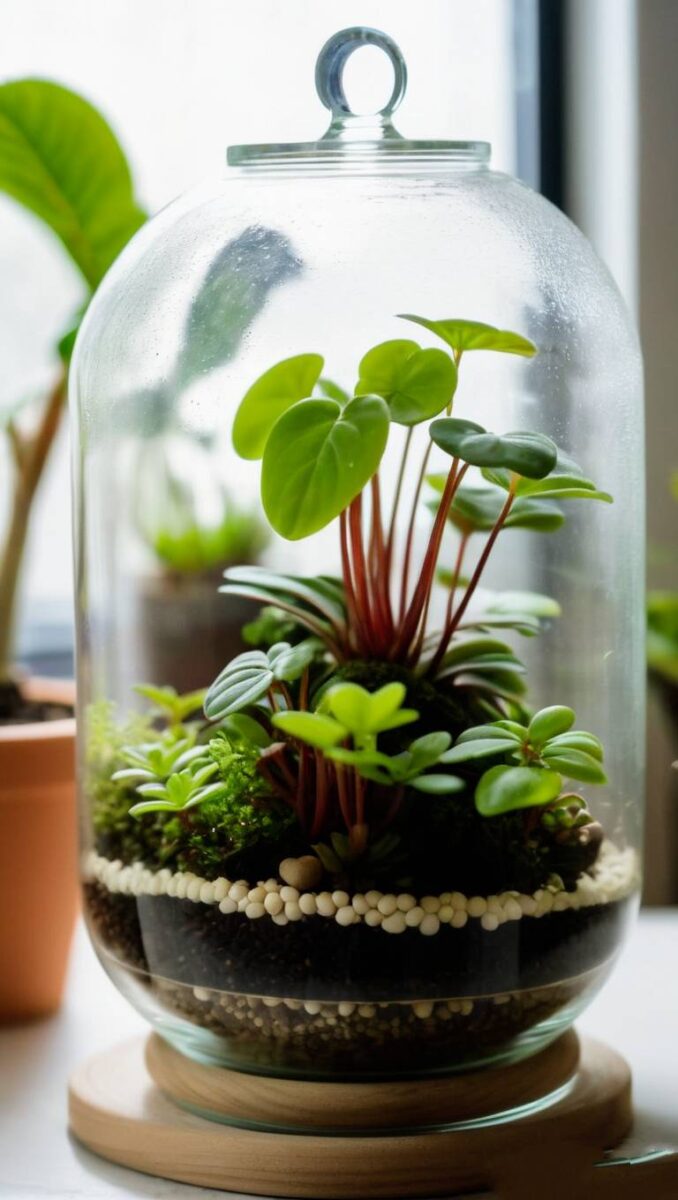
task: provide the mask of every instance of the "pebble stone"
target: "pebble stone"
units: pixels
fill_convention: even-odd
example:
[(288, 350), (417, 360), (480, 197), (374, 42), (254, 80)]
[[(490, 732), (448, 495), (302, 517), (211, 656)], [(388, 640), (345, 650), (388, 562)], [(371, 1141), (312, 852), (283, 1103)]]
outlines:
[(314, 855), (282, 861), (279, 871), (284, 884), (273, 878), (252, 885), (243, 879), (232, 882), (222, 877), (210, 882), (190, 872), (152, 871), (140, 862), (125, 865), (118, 859), (110, 861), (92, 851), (84, 859), (84, 876), (98, 880), (112, 893), (126, 895), (164, 895), (217, 906), (224, 916), (238, 912), (253, 920), (266, 915), (275, 923), (281, 925), (317, 915), (347, 927), (360, 922), (393, 934), (416, 928), (426, 937), (437, 933), (442, 923), (461, 930), (470, 918), (479, 921), (482, 929), (490, 934), (505, 922), (529, 917), (539, 919), (551, 912), (610, 902), (628, 895), (638, 884), (638, 860), (633, 849), (620, 850), (608, 841), (603, 846), (594, 876), (582, 876), (574, 892), (564, 892), (551, 882), (530, 896), (511, 891), (485, 897), (476, 895), (468, 898), (459, 892), (444, 892), (440, 896), (426, 895), (420, 900), (408, 893), (382, 893), (375, 889), (351, 896), (344, 889), (315, 893), (296, 886), (299, 865), (315, 872), (319, 883), (321, 867)]

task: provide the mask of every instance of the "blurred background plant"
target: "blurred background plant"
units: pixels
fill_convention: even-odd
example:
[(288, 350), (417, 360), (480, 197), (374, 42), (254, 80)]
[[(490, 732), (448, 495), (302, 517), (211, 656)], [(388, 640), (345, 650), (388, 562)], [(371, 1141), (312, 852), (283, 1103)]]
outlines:
[[(647, 655), (651, 683), (658, 691), (669, 715), (674, 723), (678, 726), (678, 591), (666, 589), (648, 591), (647, 604)], [(678, 471), (673, 471), (670, 482), (672, 495), (678, 502)]]
[(127, 160), (113, 132), (99, 112), (82, 97), (55, 83), (34, 79), (23, 79), (0, 85), (0, 189), (47, 225), (61, 242), (82, 282), (82, 302), (54, 349), (53, 383), (42, 396), (20, 396), (0, 410), (0, 431), (7, 440), (9, 467), (9, 511), (0, 554), (0, 719), (5, 709), (11, 713), (20, 703), (19, 691), (13, 675), (19, 587), (33, 503), (61, 422), (65, 402), (69, 361), (78, 327), (94, 291), (113, 260), (147, 217), (137, 202)]

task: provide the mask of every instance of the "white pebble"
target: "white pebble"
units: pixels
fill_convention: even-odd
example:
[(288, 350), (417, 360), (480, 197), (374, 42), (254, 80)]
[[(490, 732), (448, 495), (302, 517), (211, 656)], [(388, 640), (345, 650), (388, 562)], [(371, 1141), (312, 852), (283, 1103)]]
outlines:
[(281, 896), (276, 892), (271, 891), (266, 893), (264, 901), (264, 906), (267, 912), (272, 916), (281, 912), (285, 906)]
[(259, 902), (249, 902), (245, 910), (245, 914), (248, 919), (257, 919), (265, 915), (266, 910), (263, 903)]
[(316, 915), (317, 907), (316, 897), (311, 893), (305, 893), (299, 896), (299, 907), (302, 913), (307, 916)]
[(214, 899), (216, 903), (220, 903), (228, 894), (230, 885), (228, 880), (224, 879), (223, 877), (219, 877), (214, 884)]
[(263, 903), (266, 897), (266, 891), (263, 886), (259, 885), (249, 891), (248, 896), (249, 901), (253, 903)]
[(370, 908), (377, 908), (382, 895), (382, 892), (374, 890), (366, 892), (365, 897)]
[(352, 897), (352, 906), (355, 912), (361, 915), (365, 915), (369, 909), (369, 905), (366, 898), (363, 894), (358, 893)]
[(420, 901), (420, 905), (426, 914), (437, 913), (440, 907), (440, 902), (438, 898), (433, 896), (426, 896)]
[(353, 1002), (343, 1001), (338, 1004), (338, 1015), (344, 1017), (350, 1017), (354, 1012), (357, 1005)]
[(280, 895), (284, 902), (298, 902), (299, 896), (299, 892), (297, 888), (289, 886), (283, 886), (280, 890)]
[(310, 1015), (316, 1015), (320, 1013), (322, 1007), (320, 1002), (316, 1001), (305, 1001), (303, 1005), (304, 1010)]
[(522, 909), (520, 904), (516, 898), (509, 898), (504, 905), (504, 913), (508, 920), (519, 920), (522, 916)]
[(397, 896), (397, 906), (399, 910), (406, 913), (416, 907), (416, 900), (414, 896), (406, 893), (403, 893)]
[(350, 904), (350, 898), (347, 892), (340, 890), (332, 892), (332, 899), (337, 909), (344, 908)]
[(286, 925), (288, 923), (288, 919), (284, 912), (280, 912), (272, 916), (272, 921), (276, 924), (282, 926)]
[(187, 898), (195, 903), (200, 900), (201, 885), (200, 880), (194, 879), (188, 884), (187, 894)]
[(279, 883), (277, 879), (273, 878), (269, 878), (269, 879), (265, 881), (263, 885), (267, 893), (268, 892), (279, 892)]
[(365, 924), (371, 927), (376, 927), (382, 924), (384, 919), (381, 913), (375, 908), (371, 908), (364, 916), (363, 921), (364, 919)]
[(481, 919), (481, 925), (483, 929), (489, 932), (496, 930), (498, 928), (499, 922), (497, 915), (491, 912), (486, 912)]
[(467, 907), (467, 897), (463, 894), (457, 891), (454, 891), (451, 896), (450, 902), (455, 910), (466, 911)]
[(399, 911), (395, 911), (383, 919), (381, 927), (386, 933), (397, 934), (404, 932), (407, 927), (405, 914)]
[(326, 892), (321, 892), (316, 898), (316, 902), (317, 912), (321, 915), (327, 917), (333, 917), (336, 911), (336, 906), (330, 893)]
[(437, 933), (440, 927), (440, 922), (437, 916), (431, 913), (424, 914), (424, 916), (419, 926), (420, 933), (426, 936), (431, 936)]
[(285, 914), (288, 920), (293, 922), (302, 919), (303, 915), (302, 911), (298, 902), (293, 900), (285, 902)]
[[(350, 904), (347, 904), (340, 907), (336, 914), (336, 922), (342, 926), (350, 926), (355, 920), (357, 916)], [(333, 894), (333, 898), (334, 900), (338, 893)]]
[(421, 923), (425, 915), (422, 907), (416, 906), (405, 913), (406, 925), (413, 928), (418, 927)]
[(434, 1004), (430, 1001), (419, 1001), (414, 1003), (412, 1007), (415, 1015), (416, 1016), (421, 1019), (426, 1019), (432, 1015)]
[(521, 912), (525, 915), (532, 916), (536, 912), (537, 904), (536, 900), (532, 896), (520, 895), (519, 902), (521, 908)]
[(238, 906), (236, 902), (229, 897), (225, 897), (219, 904), (219, 911), (224, 914), (229, 914), (237, 911)]
[(272, 1008), (280, 1006), (284, 1002), (279, 998), (266, 996), (262, 997), (262, 1001), (263, 1005), (267, 1007)]
[(487, 902), (483, 897), (475, 896), (470, 898), (467, 904), (467, 910), (470, 916), (476, 918), (482, 917), (487, 910)]
[(199, 896), (201, 902), (207, 904), (211, 904), (215, 902), (215, 890), (214, 883), (208, 882), (207, 881), (201, 885)]
[(189, 886), (188, 881), (184, 875), (179, 880), (177, 886), (177, 890), (176, 894), (178, 898), (185, 899), (187, 894), (188, 886)]
[(194, 997), (198, 1000), (204, 1002), (210, 1000), (210, 992), (208, 989), (200, 987), (194, 987), (193, 990)]
[(437, 915), (441, 923), (448, 923), (451, 921), (454, 914), (454, 910), (451, 905), (445, 904), (440, 907)]
[(396, 912), (397, 906), (397, 899), (395, 895), (387, 894), (382, 896), (377, 905), (378, 911), (387, 917)]
[(238, 908), (238, 912), (245, 913), (249, 904), (249, 900), (247, 896), (243, 896), (237, 903)]
[(469, 1000), (464, 1000), (461, 1004), (460, 1009), (461, 1013), (466, 1016), (470, 1015), (473, 1011), (474, 1006), (473, 1001)]
[(499, 917), (502, 913), (502, 904), (497, 896), (490, 896), (487, 901), (487, 906), (488, 912), (493, 913)]
[(229, 889), (229, 897), (237, 902), (247, 897), (249, 888), (241, 883), (234, 883)]
[(455, 909), (450, 923), (452, 927), (459, 929), (464, 927), (468, 920), (468, 913), (463, 910)]
[(365, 1018), (371, 1018), (375, 1016), (376, 1010), (374, 1006), (369, 1004), (361, 1004), (358, 1008), (359, 1015)]

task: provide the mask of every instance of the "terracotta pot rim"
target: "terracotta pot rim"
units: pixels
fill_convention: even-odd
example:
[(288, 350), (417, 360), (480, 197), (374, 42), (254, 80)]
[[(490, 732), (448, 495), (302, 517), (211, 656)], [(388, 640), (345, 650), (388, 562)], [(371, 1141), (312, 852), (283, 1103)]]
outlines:
[[(0, 724), (0, 743), (37, 742), (60, 742), (65, 739), (73, 740), (75, 736), (76, 720), (75, 716), (48, 721), (39, 721), (4, 725)], [(28, 698), (70, 705), (75, 705), (75, 684), (73, 680), (65, 680), (42, 677), (29, 677), (23, 686)]]

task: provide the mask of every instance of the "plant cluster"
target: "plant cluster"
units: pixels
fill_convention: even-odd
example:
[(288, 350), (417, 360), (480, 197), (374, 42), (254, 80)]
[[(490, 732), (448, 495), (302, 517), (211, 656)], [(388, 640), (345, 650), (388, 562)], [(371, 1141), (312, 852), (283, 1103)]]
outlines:
[[(447, 349), (426, 349), (404, 338), (377, 345), (361, 358), (352, 395), (322, 376), (323, 360), (318, 354), (301, 354), (270, 367), (246, 392), (234, 422), (234, 447), (244, 458), (261, 459), (262, 504), (274, 531), (294, 541), (337, 521), (342, 577), (295, 577), (255, 567), (229, 568), (221, 591), (249, 598), (264, 607), (246, 631), (253, 648), (228, 663), (207, 692), (203, 709), (212, 733), (157, 744), (129, 749), (116, 780), (135, 784), (140, 795), (130, 810), (141, 821), (165, 813), (201, 812), (239, 787), (254, 813), (278, 805), (306, 847), (313, 846), (330, 874), (369, 880), (384, 871), (400, 878), (414, 860), (425, 828), (431, 857), (437, 829), (448, 861), (457, 861), (463, 845), (489, 846), (495, 878), (506, 831), (527, 876), (559, 874), (569, 887), (596, 856), (600, 835), (582, 797), (568, 789), (567, 780), (603, 785), (602, 747), (595, 735), (575, 730), (573, 710), (557, 705), (532, 714), (525, 700), (524, 665), (500, 631), (532, 636), (560, 610), (550, 598), (515, 592), (481, 596), (479, 584), (497, 539), (509, 529), (556, 531), (566, 519), (559, 502), (586, 499), (611, 501), (547, 436), (529, 430), (498, 434), (452, 414), (463, 356), (478, 349), (532, 357), (536, 347), (519, 334), (464, 320), (431, 320), (410, 315), (405, 318), (435, 333)], [(378, 472), (393, 424), (406, 427), (397, 480), (387, 505)], [(402, 548), (396, 533), (410, 478), (414, 428), (428, 428), (424, 454), (414, 473)], [(426, 485), (433, 519), (422, 559), (415, 564), (414, 527)], [(444, 617), (437, 631), (430, 628), (432, 593), (444, 588)], [(450, 458), (446, 474), (429, 473), (429, 457), (435, 445)], [(448, 532), (458, 536), (450, 567), (444, 565)], [(214, 742), (228, 745), (226, 764), (216, 756)], [(240, 784), (235, 782), (233, 755), (239, 756)]]

